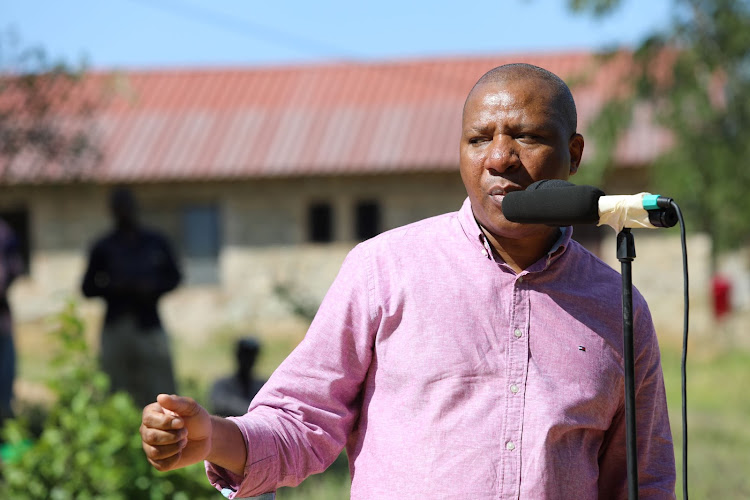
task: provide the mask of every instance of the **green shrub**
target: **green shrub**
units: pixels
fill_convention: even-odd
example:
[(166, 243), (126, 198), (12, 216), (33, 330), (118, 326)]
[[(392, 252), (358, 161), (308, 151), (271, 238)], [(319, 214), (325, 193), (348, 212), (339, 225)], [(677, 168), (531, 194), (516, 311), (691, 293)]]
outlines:
[(40, 434), (35, 437), (28, 419), (23, 416), (7, 421), (3, 433), (7, 448), (22, 450), (0, 467), (0, 498), (42, 498), (55, 500), (76, 499), (180, 499), (221, 498), (220, 494), (208, 484), (201, 464), (168, 473), (158, 472), (148, 463), (142, 450), (139, 433), (141, 410), (135, 407), (130, 397), (123, 393), (109, 394), (107, 376), (99, 370), (96, 356), (91, 352), (84, 335), (84, 325), (72, 302), (58, 315), (51, 335), (59, 350), (55, 359), (56, 376), (49, 384), (57, 400), (48, 411)]

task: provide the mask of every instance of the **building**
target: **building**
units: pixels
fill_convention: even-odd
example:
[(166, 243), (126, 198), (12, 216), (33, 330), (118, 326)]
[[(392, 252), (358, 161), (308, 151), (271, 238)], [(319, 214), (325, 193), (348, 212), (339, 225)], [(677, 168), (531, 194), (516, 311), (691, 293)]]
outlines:
[[(97, 164), (84, 166), (72, 173), (52, 166), (41, 170), (24, 168), (29, 159), (21, 154), (6, 168), (0, 214), (12, 222), (25, 240), (30, 273), (14, 287), (12, 300), (18, 321), (29, 321), (57, 311), (64, 297), (77, 297), (87, 249), (95, 238), (110, 225), (105, 200), (112, 184), (131, 185), (140, 201), (145, 222), (164, 230), (175, 241), (187, 279), (184, 285), (162, 301), (167, 328), (183, 335), (209, 335), (221, 329), (267, 332), (301, 328), (305, 322), (293, 314), (294, 307), (313, 307), (322, 297), (351, 246), (379, 232), (433, 215), (457, 209), (466, 196), (457, 169), (462, 104), (473, 83), (486, 71), (500, 64), (523, 61), (545, 67), (569, 81), (578, 105), (580, 127), (583, 132), (609, 96), (617, 91), (630, 61), (627, 52), (606, 60), (589, 53), (553, 53), (371, 63), (350, 63), (280, 67), (143, 71), (89, 75), (85, 89), (108, 89), (109, 97), (83, 125), (103, 156)], [(669, 144), (669, 135), (650, 124), (647, 110), (639, 110), (634, 126), (621, 138), (614, 160), (615, 174), (607, 181), (619, 194), (644, 190), (648, 162)], [(98, 303), (87, 300), (85, 307), (95, 315), (102, 310)], [(582, 168), (595, 145), (588, 142)]]

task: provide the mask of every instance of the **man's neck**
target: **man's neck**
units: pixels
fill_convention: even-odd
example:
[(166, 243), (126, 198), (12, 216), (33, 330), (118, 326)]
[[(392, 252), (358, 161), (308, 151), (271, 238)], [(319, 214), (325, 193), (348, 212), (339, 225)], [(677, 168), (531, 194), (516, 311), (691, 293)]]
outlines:
[(547, 254), (560, 235), (560, 229), (551, 227), (549, 232), (543, 232), (538, 236), (519, 239), (505, 238), (495, 237), (480, 225), (483, 232), (495, 253), (512, 269), (517, 273), (519, 273), (531, 266), (546, 254)]

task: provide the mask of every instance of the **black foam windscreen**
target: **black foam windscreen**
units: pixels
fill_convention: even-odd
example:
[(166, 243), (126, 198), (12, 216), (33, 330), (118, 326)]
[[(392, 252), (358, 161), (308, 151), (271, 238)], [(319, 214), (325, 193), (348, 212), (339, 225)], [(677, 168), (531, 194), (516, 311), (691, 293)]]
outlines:
[(503, 213), (506, 219), (513, 222), (523, 223), (544, 224), (552, 226), (566, 226), (576, 224), (595, 224), (599, 222), (598, 200), (605, 193), (594, 186), (577, 185), (561, 180), (553, 179), (538, 181), (528, 186), (526, 190), (511, 192), (505, 195), (502, 204)]

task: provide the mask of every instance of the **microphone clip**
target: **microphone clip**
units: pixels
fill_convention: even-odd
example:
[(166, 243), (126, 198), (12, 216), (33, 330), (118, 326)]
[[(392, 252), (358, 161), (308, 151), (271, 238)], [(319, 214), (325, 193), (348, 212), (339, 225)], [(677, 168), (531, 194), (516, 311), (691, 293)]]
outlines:
[(643, 207), (647, 210), (649, 221), (653, 226), (661, 228), (667, 228), (675, 226), (678, 221), (678, 217), (676, 211), (673, 206), (673, 199), (671, 198), (659, 195), (645, 195), (643, 201)]

